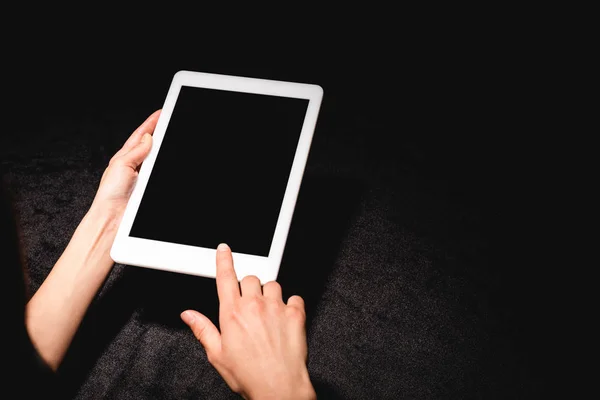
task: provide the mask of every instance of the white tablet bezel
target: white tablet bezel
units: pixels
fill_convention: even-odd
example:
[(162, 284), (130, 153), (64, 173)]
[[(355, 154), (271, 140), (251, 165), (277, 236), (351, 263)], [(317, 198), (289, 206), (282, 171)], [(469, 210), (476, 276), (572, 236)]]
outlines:
[(129, 234), (158, 153), (178, 96), (182, 86), (188, 86), (305, 99), (309, 100), (305, 117), (277, 222), (273, 239), (269, 253), (267, 257), (239, 253), (232, 248), (236, 273), (239, 281), (248, 275), (256, 275), (263, 284), (269, 281), (276, 280), (278, 273), (312, 140), (324, 91), (319, 85), (190, 71), (176, 72), (172, 80), (153, 135), (153, 144), (149, 154), (141, 166), (138, 178), (119, 226), (110, 254), (113, 260), (118, 263), (193, 275), (216, 278), (215, 249), (130, 237)]

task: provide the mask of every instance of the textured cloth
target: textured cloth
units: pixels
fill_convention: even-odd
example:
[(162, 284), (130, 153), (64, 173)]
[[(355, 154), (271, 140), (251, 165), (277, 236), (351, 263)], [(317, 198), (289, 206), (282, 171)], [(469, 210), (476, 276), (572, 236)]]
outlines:
[[(351, 72), (338, 75), (336, 67), (321, 65), (273, 76), (273, 70), (223, 68), (226, 72), (320, 83), (326, 92), (278, 279), (286, 297), (297, 293), (307, 300), (308, 370), (321, 398), (366, 399), (425, 399), (512, 398), (534, 396), (540, 385), (527, 346), (520, 306), (524, 284), (510, 279), (511, 269), (495, 262), (493, 223), (499, 218), (491, 176), (492, 168), (482, 135), (490, 135), (491, 125), (482, 125), (460, 106), (473, 106), (477, 101), (452, 98), (438, 80), (421, 85), (413, 82), (400, 98), (390, 94), (383, 78), (361, 82), (358, 93), (344, 83)], [(0, 155), (15, 196), (32, 293), (51, 270), (90, 205), (105, 165), (133, 130), (153, 111), (161, 106), (171, 75), (180, 65), (121, 76), (118, 69), (97, 70), (99, 78), (86, 87), (65, 83), (66, 71), (52, 83), (26, 86), (37, 95), (20, 94), (2, 141)], [(237, 399), (207, 360), (203, 349), (178, 316), (186, 308), (196, 309), (217, 322), (218, 305), (214, 280), (117, 264), (90, 309), (59, 373), (67, 399)], [(204, 70), (202, 62), (181, 62), (181, 68)], [(54, 95), (67, 92), (67, 102), (52, 102)]]

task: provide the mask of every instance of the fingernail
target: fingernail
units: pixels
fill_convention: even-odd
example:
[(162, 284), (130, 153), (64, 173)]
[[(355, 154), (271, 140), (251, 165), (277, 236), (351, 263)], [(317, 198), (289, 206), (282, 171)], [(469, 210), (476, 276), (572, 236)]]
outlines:
[(223, 243), (222, 243), (218, 245), (217, 250), (218, 251), (225, 251), (229, 250), (229, 246), (227, 244)]
[(182, 319), (186, 324), (190, 324), (193, 322), (194, 318), (194, 314), (188, 311), (185, 311), (180, 315)]
[(150, 139), (151, 135), (149, 133), (145, 133), (142, 137), (141, 142), (144, 143), (148, 142)]

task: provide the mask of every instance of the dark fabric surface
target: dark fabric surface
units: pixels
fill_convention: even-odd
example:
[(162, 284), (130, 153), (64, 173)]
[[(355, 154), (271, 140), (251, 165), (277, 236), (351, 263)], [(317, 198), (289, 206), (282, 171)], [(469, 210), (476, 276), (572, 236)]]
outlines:
[[(499, 164), (505, 119), (498, 115), (498, 98), (488, 95), (502, 85), (484, 66), (476, 71), (464, 52), (438, 47), (439, 57), (420, 58), (414, 49), (398, 63), (387, 50), (368, 46), (331, 51), (325, 46), (310, 58), (255, 58), (176, 56), (174, 50), (164, 63), (138, 63), (136, 53), (116, 63), (95, 64), (96, 51), (63, 58), (38, 77), (34, 75), (14, 86), (8, 126), (2, 133), (0, 155), (15, 196), (31, 288), (34, 292), (50, 271), (92, 201), (104, 167), (126, 138), (150, 113), (161, 106), (173, 73), (180, 68), (322, 84), (325, 96), (279, 276), (286, 297), (297, 293), (306, 299), (310, 375), (322, 398), (365, 399), (397, 399), (536, 398), (544, 384), (535, 338), (536, 320), (529, 286), (533, 273), (505, 263), (505, 218), (505, 172)], [(218, 309), (214, 280), (116, 265), (90, 310), (59, 373), (68, 399), (221, 399), (236, 398), (208, 362), (202, 348), (179, 318), (180, 311), (192, 307), (216, 321)]]

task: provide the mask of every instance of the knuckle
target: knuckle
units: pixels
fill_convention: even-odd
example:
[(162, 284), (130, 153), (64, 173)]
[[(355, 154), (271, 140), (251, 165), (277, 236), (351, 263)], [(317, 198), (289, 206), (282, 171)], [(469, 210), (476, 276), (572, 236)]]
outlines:
[(257, 283), (260, 284), (260, 281), (256, 276), (252, 275), (247, 275), (242, 279), (242, 283), (247, 284)]
[(289, 298), (292, 299), (295, 301), (302, 302), (303, 304), (303, 300), (304, 301), (302, 297), (298, 295), (293, 295)]
[(288, 303), (292, 302), (293, 303), (297, 306), (295, 307), (304, 308), (305, 303), (303, 298), (301, 296), (297, 295), (294, 295), (289, 298)]
[(118, 154), (113, 155), (109, 161), (108, 166), (109, 169), (112, 165), (113, 166), (121, 160), (120, 153), (116, 153)]
[(279, 283), (274, 281), (269, 281), (271, 282), (267, 282), (264, 286), (264, 290), (265, 289), (276, 291), (280, 291), (281, 289), (281, 287)]
[(282, 311), (282, 309), (283, 303), (279, 301), (276, 299), (269, 298), (265, 298), (264, 301), (265, 305), (264, 306), (269, 315), (273, 315), (274, 316), (279, 315)]
[(217, 365), (218, 361), (216, 356), (215, 355), (212, 351), (206, 350), (206, 356), (209, 363), (214, 366)]
[(304, 321), (306, 317), (305, 311), (304, 310), (297, 307), (288, 307), (287, 310), (288, 317), (292, 319), (300, 321)]
[(205, 333), (207, 329), (206, 325), (202, 323), (196, 319), (194, 319), (191, 324), (194, 330), (197, 334), (197, 336), (202, 337)]
[(238, 306), (231, 308), (228, 312), (224, 313), (221, 313), (220, 317), (219, 317), (221, 325), (224, 325), (230, 323), (234, 323), (242, 319), (242, 316), (240, 311), (239, 306)]
[(252, 296), (248, 298), (247, 299), (245, 303), (245, 309), (253, 313), (260, 313), (264, 310), (265, 306), (263, 301), (257, 296)]
[(121, 157), (117, 157), (109, 163), (109, 165), (107, 168), (108, 171), (113, 171), (113, 170), (122, 168), (122, 167), (127, 165), (126, 161)]
[(241, 386), (236, 382), (238, 381), (233, 381), (228, 384), (233, 392), (237, 393), (241, 392)]
[(191, 324), (192, 331), (197, 340), (201, 341), (202, 342), (204, 332), (204, 328), (203, 327), (198, 325), (194, 320)]

